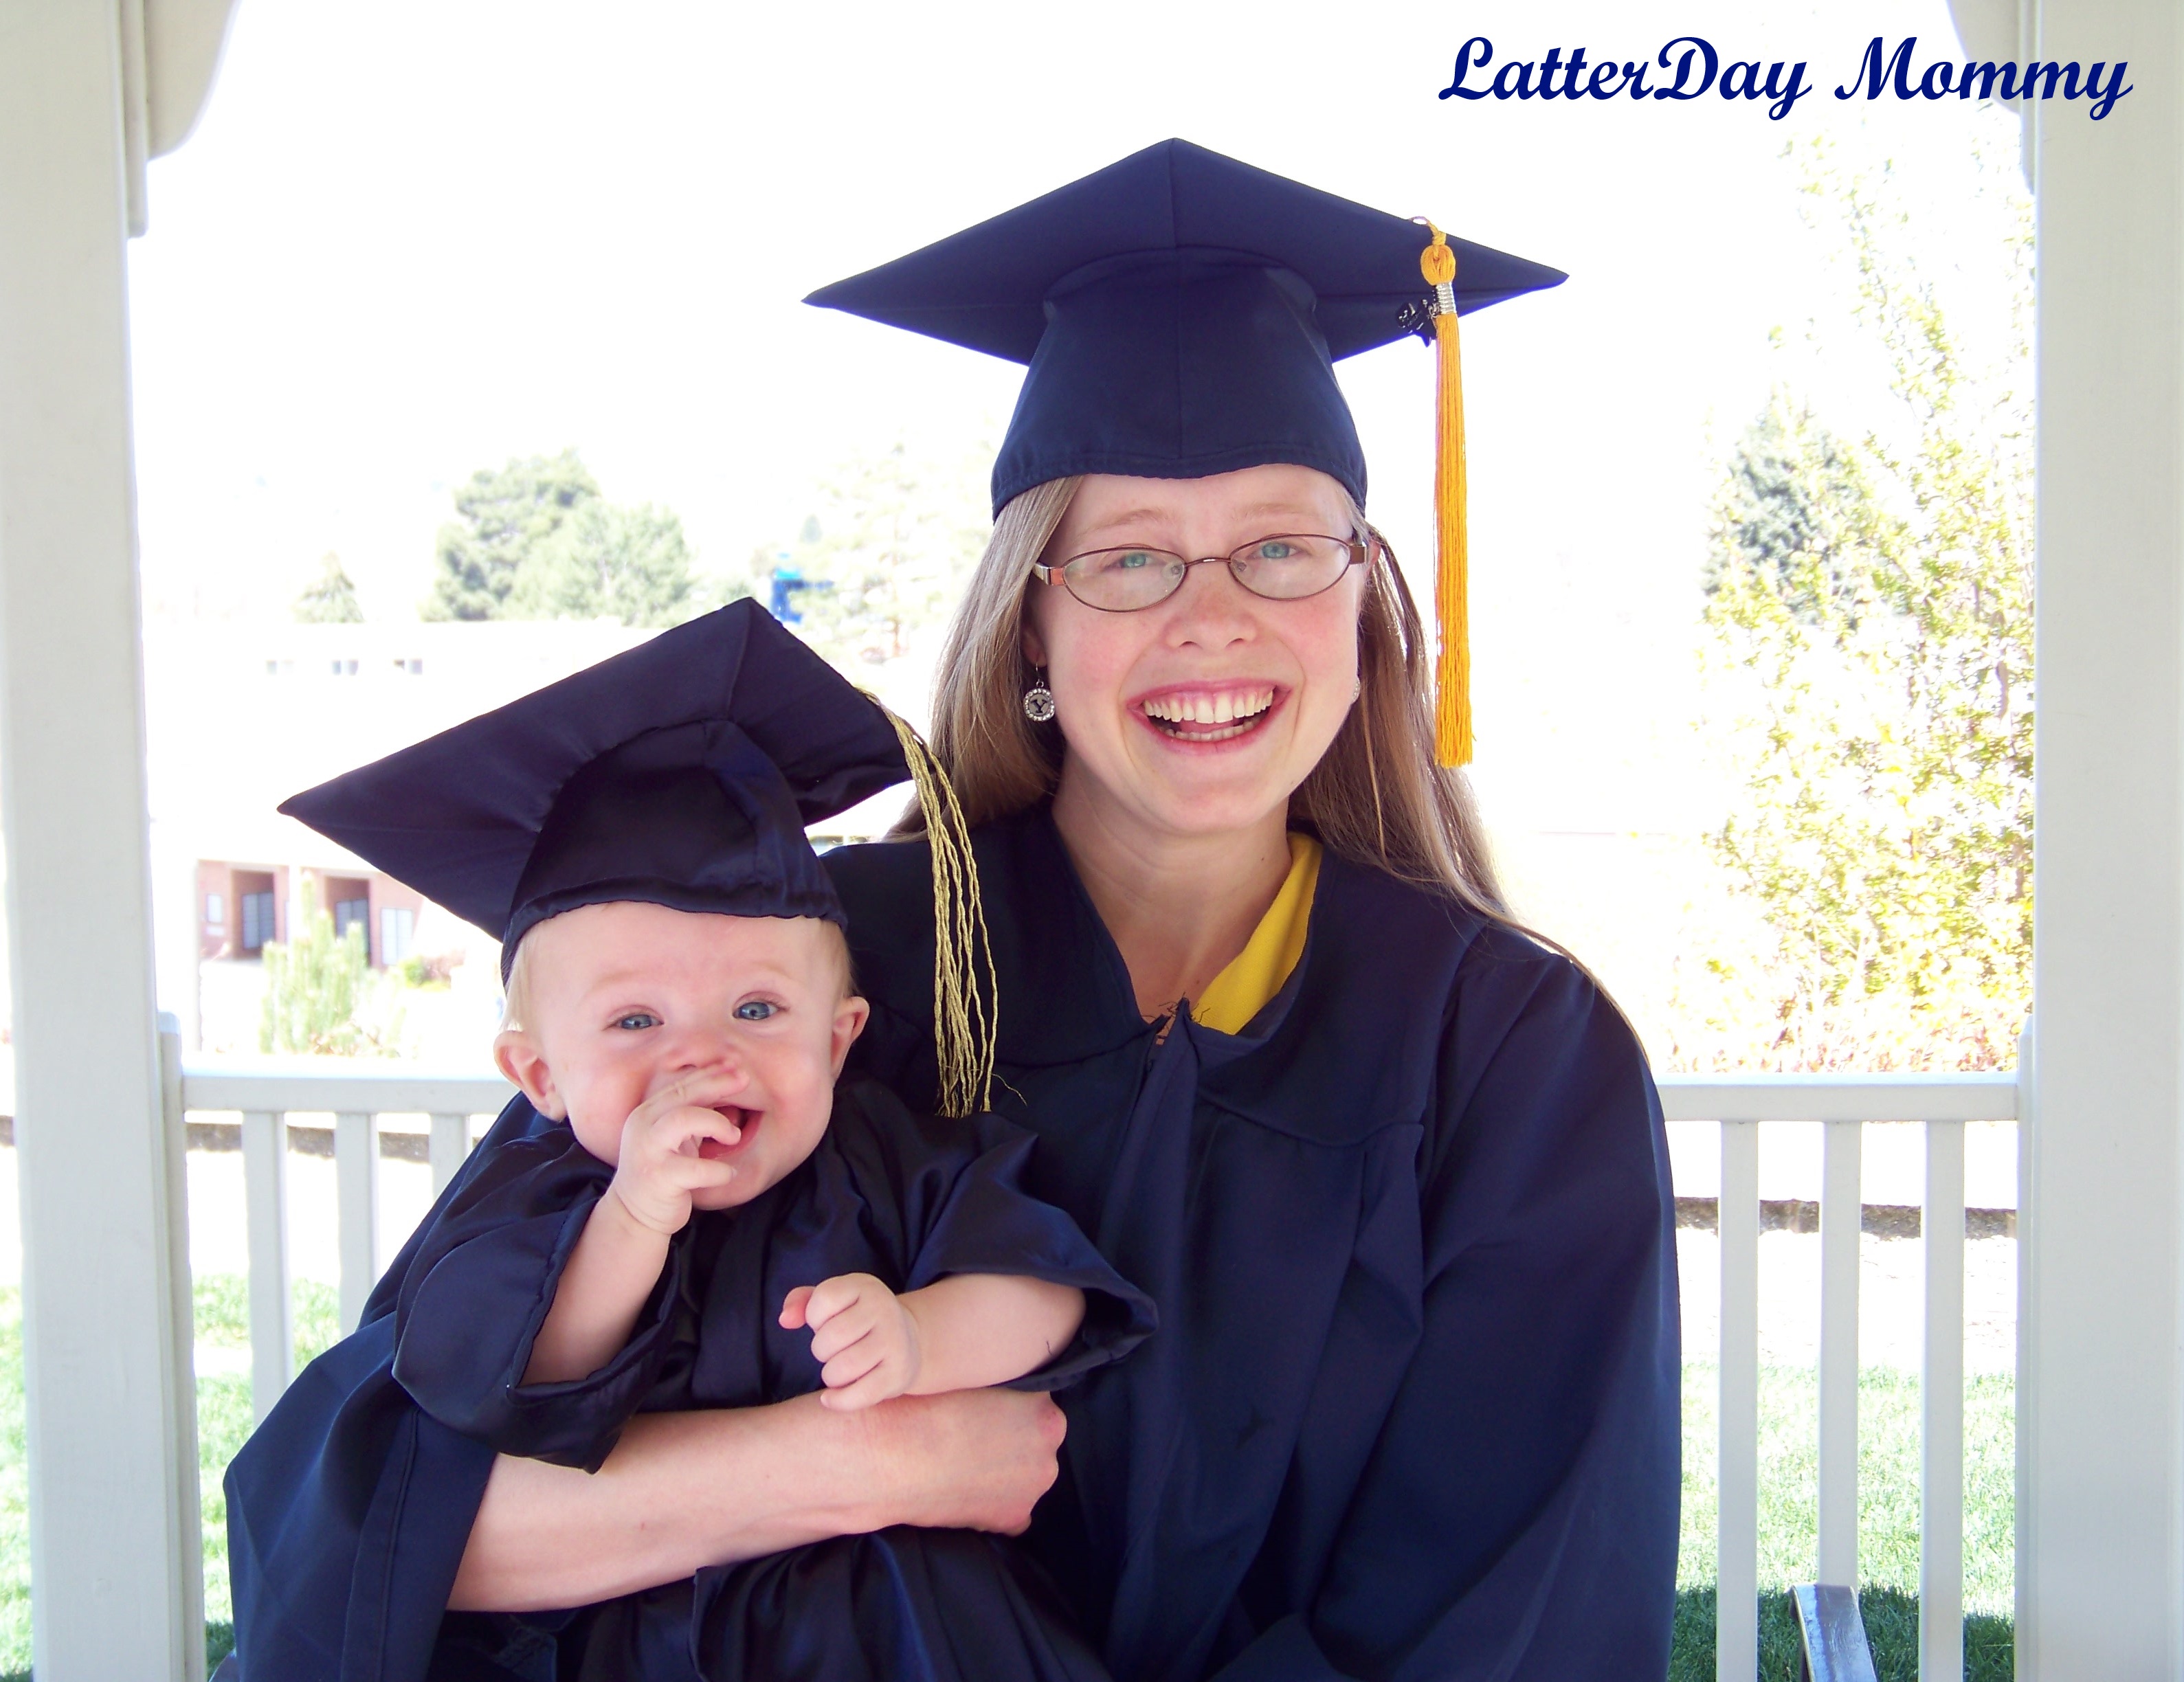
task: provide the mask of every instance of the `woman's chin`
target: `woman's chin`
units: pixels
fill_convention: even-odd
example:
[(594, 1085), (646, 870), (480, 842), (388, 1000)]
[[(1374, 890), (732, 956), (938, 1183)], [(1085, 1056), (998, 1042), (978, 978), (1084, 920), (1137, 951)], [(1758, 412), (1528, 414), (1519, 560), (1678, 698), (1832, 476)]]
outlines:
[(1262, 772), (1247, 777), (1165, 778), (1146, 789), (1140, 806), (1156, 827), (1180, 838), (1196, 838), (1239, 834), (1261, 828), (1277, 817), (1285, 821), (1293, 784), (1280, 777)]

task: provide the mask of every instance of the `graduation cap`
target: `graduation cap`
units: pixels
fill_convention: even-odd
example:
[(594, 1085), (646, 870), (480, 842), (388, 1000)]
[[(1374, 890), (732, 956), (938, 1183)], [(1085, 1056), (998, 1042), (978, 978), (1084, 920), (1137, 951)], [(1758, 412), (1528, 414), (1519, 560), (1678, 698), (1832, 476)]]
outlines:
[(292, 797), (279, 808), (503, 942), (504, 980), (523, 933), (547, 918), (587, 905), (636, 900), (692, 912), (845, 921), (837, 895), (804, 830), (896, 783), (914, 780), (933, 841), (939, 954), (936, 978), (936, 1035), (942, 1040), (943, 1108), (981, 1106), (990, 1061), (990, 1015), (969, 978), (984, 949), (973, 876), (953, 866), (969, 855), (961, 816), (937, 766), (910, 727), (843, 678), (752, 600), (744, 599), (395, 754)]
[(1439, 346), (1438, 755), (1448, 765), (1470, 759), (1462, 432), (1457, 315), (1563, 281), (1562, 272), (1319, 191), (1178, 139), (1169, 140), (916, 252), (812, 293), (806, 300), (1027, 365), (1028, 371), (992, 476), (994, 510), (1032, 486), (1082, 473), (1193, 478), (1277, 462), (1326, 471), (1363, 504), (1367, 473), (1354, 423), (1333, 373), (1333, 361), (1417, 333)]

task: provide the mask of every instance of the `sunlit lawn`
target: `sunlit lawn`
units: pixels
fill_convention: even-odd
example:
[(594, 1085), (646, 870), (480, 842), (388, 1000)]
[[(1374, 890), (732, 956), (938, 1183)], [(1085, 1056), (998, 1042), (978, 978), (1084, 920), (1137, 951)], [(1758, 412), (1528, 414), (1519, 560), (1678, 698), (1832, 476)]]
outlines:
[[(1882, 1682), (1911, 1682), (1916, 1677), (1919, 1385), (1915, 1377), (1871, 1368), (1861, 1378), (1860, 1449), (1862, 1601)], [(1763, 1682), (1795, 1682), (1796, 1636), (1782, 1589), (1811, 1576), (1814, 1551), (1816, 1388), (1811, 1372), (1770, 1367), (1761, 1375), (1761, 1498), (1762, 1669)], [(2008, 1377), (1975, 1376), (1966, 1388), (1966, 1675), (1975, 1682), (1998, 1682), (2011, 1676), (2014, 1393)], [(1684, 1491), (1674, 1682), (1701, 1682), (1713, 1676), (1716, 1374), (1711, 1365), (1685, 1368)], [(20, 1295), (0, 1289), (0, 1682), (26, 1677), (30, 1657), (30, 1595)], [(242, 1372), (205, 1378), (198, 1384), (198, 1422), (206, 1549), (207, 1647), (215, 1659), (231, 1646), (222, 1472), (250, 1429), (249, 1378)], [(230, 1275), (196, 1282), (197, 1335), (201, 1347), (241, 1351), (248, 1347), (245, 1281)], [(296, 1331), (300, 1358), (309, 1359), (331, 1343), (337, 1324), (332, 1288), (302, 1280), (296, 1284)]]
[[(1919, 1386), (1916, 1376), (1872, 1367), (1861, 1375), (1859, 1432), (1861, 1603), (1881, 1682), (1914, 1682), (1917, 1676)], [(1763, 1682), (1797, 1682), (1798, 1659), (1795, 1626), (1784, 1590), (1791, 1583), (1813, 1580), (1816, 1541), (1817, 1384), (1810, 1369), (1763, 1368), (1760, 1383), (1760, 1491), (1761, 1676)], [(1966, 1384), (1965, 1545), (1966, 1676), (1974, 1682), (1998, 1682), (2013, 1675), (2014, 1382), (2005, 1375), (1975, 1375)], [(1684, 1490), (1673, 1682), (1700, 1682), (1714, 1675), (1716, 1371), (1696, 1362), (1684, 1370)]]
[[(31, 1612), (20, 1296), (17, 1289), (0, 1289), (0, 1682), (25, 1682), (31, 1658)], [(205, 1543), (205, 1591), (209, 1655), (215, 1661), (231, 1648), (231, 1609), (226, 1567), (226, 1507), (220, 1482), (224, 1469), (251, 1429), (251, 1409), (248, 1373), (204, 1377), (198, 1384), (199, 1451)], [(196, 1334), (200, 1345), (240, 1351), (248, 1347), (246, 1283), (239, 1275), (214, 1275), (195, 1282)], [(331, 1345), (337, 1328), (337, 1299), (332, 1287), (300, 1280), (295, 1284), (295, 1330), (300, 1360), (309, 1360)]]

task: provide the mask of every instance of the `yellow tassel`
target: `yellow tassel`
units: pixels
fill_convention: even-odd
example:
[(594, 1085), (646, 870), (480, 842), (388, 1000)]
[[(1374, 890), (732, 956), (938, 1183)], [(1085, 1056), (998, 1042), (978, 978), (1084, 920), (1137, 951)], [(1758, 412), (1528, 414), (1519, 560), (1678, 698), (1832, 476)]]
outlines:
[(1436, 675), (1435, 744), (1437, 760), (1446, 766), (1468, 764), (1474, 750), (1468, 624), (1467, 486), (1457, 317), (1453, 286), (1457, 261), (1443, 232), (1428, 222), (1433, 242), (1421, 253), (1421, 274), (1434, 289), (1433, 320), (1438, 360), (1435, 493), (1437, 522), (1436, 614), (1440, 635)]
[(989, 1109), (994, 1065), (998, 981), (984, 922), (977, 869), (961, 805), (943, 768), (912, 727), (874, 697), (897, 733), (914, 783), (931, 852), (936, 944), (933, 1031), (939, 1074), (938, 1111), (943, 1116), (961, 1117)]

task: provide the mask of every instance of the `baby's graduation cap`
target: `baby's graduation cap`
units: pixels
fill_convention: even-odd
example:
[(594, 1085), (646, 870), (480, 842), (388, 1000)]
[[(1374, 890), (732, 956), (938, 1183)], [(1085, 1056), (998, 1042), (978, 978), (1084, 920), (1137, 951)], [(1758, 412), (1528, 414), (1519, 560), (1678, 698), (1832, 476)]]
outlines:
[[(641, 645), (415, 745), (292, 797), (278, 808), (502, 941), (504, 980), (521, 935), (545, 918), (590, 904), (638, 900), (686, 911), (844, 921), (841, 905), (804, 830), (895, 783), (914, 779), (933, 847), (937, 937), (935, 1023), (944, 1113), (984, 1106), (991, 1067), (990, 966), (961, 813), (938, 766), (909, 727), (847, 681), (748, 599), (656, 636)], [(988, 974), (984, 995), (972, 982), (974, 967)]]
[(1416, 332), (1439, 345), (1437, 757), (1452, 766), (1470, 760), (1463, 440), (1457, 316), (1563, 281), (1562, 271), (1446, 236), (1429, 224), (1387, 214), (1173, 138), (905, 257), (814, 292), (806, 300), (1029, 365), (992, 478), (994, 513), (1019, 493), (1056, 478), (1091, 473), (1195, 478), (1276, 462), (1318, 468), (1365, 502), (1365, 462), (1332, 362)]

